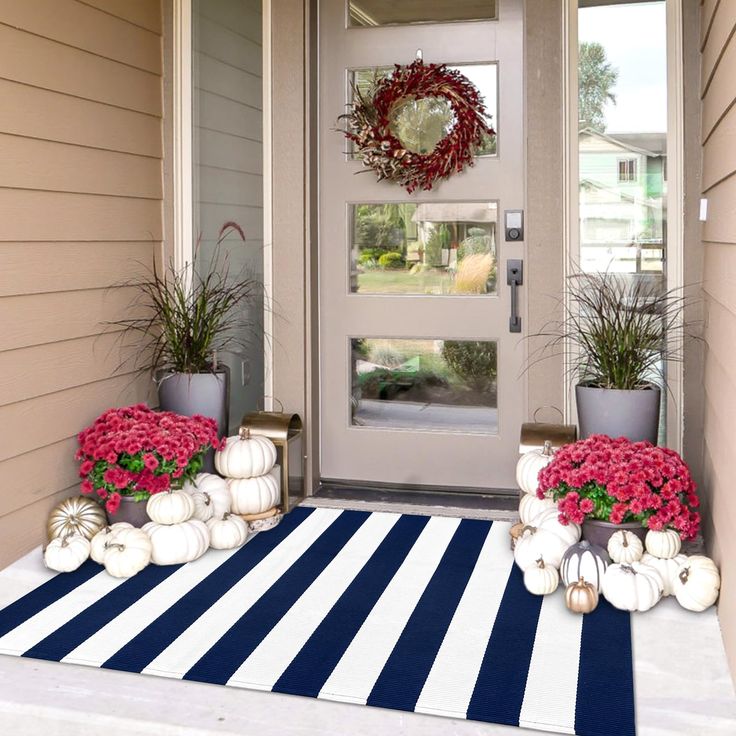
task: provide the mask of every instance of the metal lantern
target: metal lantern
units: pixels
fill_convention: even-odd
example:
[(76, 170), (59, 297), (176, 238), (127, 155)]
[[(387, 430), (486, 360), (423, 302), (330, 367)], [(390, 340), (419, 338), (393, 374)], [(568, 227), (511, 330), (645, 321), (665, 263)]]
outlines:
[(300, 496), (302, 492), (304, 473), (304, 458), (302, 436), (303, 424), (299, 415), (281, 412), (258, 411), (244, 414), (240, 426), (249, 430), (251, 435), (266, 437), (273, 442), (277, 450), (277, 462), (281, 470), (281, 489), (283, 510), (286, 514), (290, 508), (290, 496)]
[(523, 454), (532, 450), (542, 449), (547, 441), (553, 449), (575, 442), (577, 438), (577, 426), (557, 423), (540, 422), (536, 420), (537, 415), (542, 409), (549, 408), (553, 409), (563, 417), (562, 413), (557, 407), (540, 407), (535, 411), (532, 422), (526, 422), (522, 424), (520, 436), (519, 453)]

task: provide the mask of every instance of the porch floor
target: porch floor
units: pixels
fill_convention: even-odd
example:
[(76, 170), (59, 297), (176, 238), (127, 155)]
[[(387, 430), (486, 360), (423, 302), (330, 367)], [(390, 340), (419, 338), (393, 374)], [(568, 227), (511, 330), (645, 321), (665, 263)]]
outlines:
[[(90, 736), (105, 732), (105, 736), (230, 734), (268, 736), (351, 735), (433, 736), (507, 735), (542, 732), (372, 708), (271, 693), (265, 693), (0, 655), (0, 731), (35, 736)], [(638, 735), (643, 736), (710, 734), (730, 736), (736, 732), (736, 702), (714, 608), (700, 615), (684, 611), (673, 599), (666, 599), (648, 613), (633, 616), (632, 623)], [(37, 585), (41, 559), (38, 548), (0, 573), (0, 608)], [(591, 693), (591, 697), (605, 698), (605, 694)]]

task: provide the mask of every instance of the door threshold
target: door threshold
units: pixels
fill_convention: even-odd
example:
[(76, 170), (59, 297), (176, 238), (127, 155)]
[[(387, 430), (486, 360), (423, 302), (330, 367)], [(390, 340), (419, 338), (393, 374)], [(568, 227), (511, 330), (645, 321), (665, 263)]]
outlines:
[(323, 482), (312, 496), (303, 501), (301, 505), (414, 514), (420, 514), (513, 521), (518, 518), (518, 492), (505, 490), (493, 491), (482, 491), (474, 490), (462, 491), (433, 488), (414, 489), (329, 482)]

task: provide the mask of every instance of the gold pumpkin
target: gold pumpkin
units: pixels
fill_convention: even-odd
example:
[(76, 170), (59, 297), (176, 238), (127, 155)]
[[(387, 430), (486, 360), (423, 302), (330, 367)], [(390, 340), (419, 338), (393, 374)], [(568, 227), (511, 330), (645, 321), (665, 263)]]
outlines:
[(593, 584), (587, 582), (581, 576), (577, 582), (573, 582), (567, 586), (565, 593), (565, 601), (568, 609), (575, 613), (590, 613), (597, 607), (599, 600), (599, 595), (597, 589)]
[(47, 536), (50, 542), (55, 538), (75, 534), (79, 534), (89, 540), (99, 531), (107, 525), (107, 520), (105, 512), (99, 504), (90, 498), (83, 496), (78, 496), (64, 499), (50, 513), (47, 524)]

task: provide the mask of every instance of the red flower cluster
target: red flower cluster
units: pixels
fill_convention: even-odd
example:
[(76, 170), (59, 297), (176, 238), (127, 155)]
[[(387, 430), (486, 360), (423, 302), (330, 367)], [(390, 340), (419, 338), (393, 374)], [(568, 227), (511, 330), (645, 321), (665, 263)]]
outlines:
[(697, 535), (701, 516), (694, 510), (699, 504), (696, 488), (688, 467), (676, 451), (663, 447), (656, 447), (647, 442), (632, 442), (625, 438), (612, 439), (604, 435), (595, 435), (558, 449), (552, 461), (539, 473), (538, 497), (550, 495), (557, 501), (561, 523), (581, 523), (586, 516), (618, 524), (637, 520), (650, 529), (659, 530), (670, 528), (677, 530), (683, 539), (692, 539)]
[(81, 493), (95, 494), (110, 513), (114, 514), (120, 505), (122, 494), (144, 499), (153, 494), (165, 491), (187, 479), (192, 479), (201, 468), (204, 453), (211, 447), (219, 449), (224, 441), (218, 438), (216, 420), (202, 416), (185, 417), (169, 412), (155, 412), (144, 404), (109, 409), (78, 435), (79, 448), (75, 458), (80, 461)]

